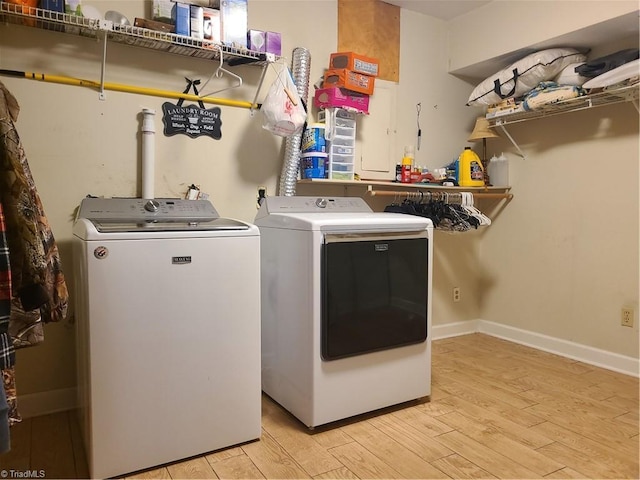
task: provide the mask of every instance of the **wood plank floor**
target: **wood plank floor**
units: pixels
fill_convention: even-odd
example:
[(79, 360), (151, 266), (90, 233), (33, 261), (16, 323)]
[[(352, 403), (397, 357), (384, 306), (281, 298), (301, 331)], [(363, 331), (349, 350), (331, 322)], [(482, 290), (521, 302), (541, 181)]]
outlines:
[[(637, 379), (481, 334), (473, 334), (433, 342), (433, 392), (429, 402), (408, 404), (320, 429), (313, 434), (268, 397), (263, 396), (262, 437), (257, 441), (131, 475), (127, 478), (197, 479), (202, 478), (254, 479), (307, 478), (327, 479), (372, 478), (550, 478), (598, 478), (639, 479), (639, 385)], [(87, 478), (87, 467), (73, 411), (24, 420), (11, 430), (12, 451), (0, 457), (0, 470), (9, 471), (8, 478), (18, 478), (21, 471), (42, 471), (47, 478)]]

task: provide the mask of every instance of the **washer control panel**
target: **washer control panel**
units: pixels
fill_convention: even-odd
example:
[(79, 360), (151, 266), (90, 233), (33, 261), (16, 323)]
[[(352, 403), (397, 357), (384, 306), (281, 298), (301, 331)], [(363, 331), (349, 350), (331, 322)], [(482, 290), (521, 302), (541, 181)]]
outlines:
[(162, 199), (116, 198), (84, 198), (81, 203), (77, 217), (100, 221), (148, 221), (153, 220), (176, 221), (208, 221), (220, 217), (210, 201), (206, 200)]

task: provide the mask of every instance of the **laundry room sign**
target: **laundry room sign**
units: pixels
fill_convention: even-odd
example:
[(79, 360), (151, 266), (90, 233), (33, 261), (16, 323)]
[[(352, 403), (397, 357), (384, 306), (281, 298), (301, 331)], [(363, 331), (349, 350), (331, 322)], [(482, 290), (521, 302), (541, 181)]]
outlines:
[[(171, 136), (179, 134), (183, 134), (193, 138), (201, 136), (208, 136), (216, 140), (220, 140), (222, 136), (221, 127), (221, 111), (219, 107), (208, 109), (204, 108), (204, 103), (200, 100), (197, 105), (183, 105), (184, 99), (180, 99), (176, 104), (166, 102), (162, 104), (164, 131), (165, 136)], [(195, 95), (198, 95), (197, 85), (201, 82), (198, 80), (193, 81), (186, 78), (188, 85), (183, 93), (187, 93), (193, 88)]]

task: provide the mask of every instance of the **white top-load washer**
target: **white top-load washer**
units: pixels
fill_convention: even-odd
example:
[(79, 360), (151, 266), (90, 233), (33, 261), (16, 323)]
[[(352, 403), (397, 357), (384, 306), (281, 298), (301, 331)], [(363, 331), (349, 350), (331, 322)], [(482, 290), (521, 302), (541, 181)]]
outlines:
[(74, 276), (78, 351), (79, 396), (82, 428), (91, 475), (95, 478), (113, 477), (260, 438), (261, 434), (259, 232), (255, 225), (220, 217), (210, 202), (203, 200), (158, 199), (154, 200), (85, 198), (82, 202), (73, 229)]
[(297, 197), (266, 197), (254, 221), (261, 233), (262, 333), (262, 387), (265, 392), (310, 428), (396, 404), (429, 396), (431, 391), (431, 303), (433, 226), (428, 218), (392, 213), (376, 213), (359, 197)]

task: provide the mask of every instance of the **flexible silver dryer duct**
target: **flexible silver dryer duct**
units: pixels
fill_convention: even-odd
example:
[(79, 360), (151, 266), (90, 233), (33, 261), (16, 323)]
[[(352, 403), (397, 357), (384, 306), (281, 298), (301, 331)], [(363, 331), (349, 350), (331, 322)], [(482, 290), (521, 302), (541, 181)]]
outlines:
[[(284, 162), (279, 185), (279, 195), (284, 196), (294, 196), (296, 192), (296, 184), (298, 173), (302, 135), (302, 130), (300, 132), (286, 138), (285, 143)], [(306, 108), (308, 99), (310, 71), (311, 58), (310, 53), (306, 48), (298, 47), (293, 50), (292, 69), (292, 75), (298, 93)], [(307, 112), (311, 109), (307, 108)]]

